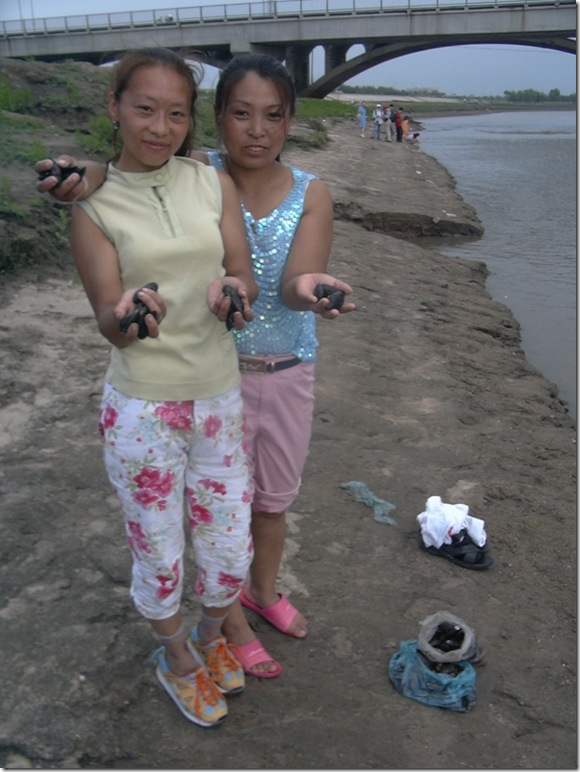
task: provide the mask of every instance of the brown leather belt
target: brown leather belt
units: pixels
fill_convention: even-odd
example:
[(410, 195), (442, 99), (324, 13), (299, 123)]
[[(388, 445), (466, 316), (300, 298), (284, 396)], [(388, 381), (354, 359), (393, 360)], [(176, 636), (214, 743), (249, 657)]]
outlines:
[(242, 372), (257, 373), (272, 373), (295, 366), (302, 362), (301, 358), (295, 357), (288, 359), (276, 361), (268, 360), (264, 358), (239, 356), (239, 367)]

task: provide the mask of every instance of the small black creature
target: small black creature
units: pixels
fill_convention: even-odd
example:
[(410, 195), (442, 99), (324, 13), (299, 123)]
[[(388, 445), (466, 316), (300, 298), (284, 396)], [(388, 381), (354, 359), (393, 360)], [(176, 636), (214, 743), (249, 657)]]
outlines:
[[(129, 326), (133, 323), (137, 323), (139, 327), (138, 338), (141, 339), (148, 337), (148, 330), (145, 321), (145, 316), (150, 312), (157, 320), (157, 314), (149, 310), (147, 306), (141, 301), (138, 295), (139, 289), (134, 295), (132, 299), (136, 306), (136, 308), (122, 319), (120, 323), (120, 331), (127, 333)], [(142, 289), (147, 288), (155, 291), (159, 290), (156, 282), (151, 282), (144, 285)]]
[(429, 642), (432, 647), (444, 652), (448, 652), (459, 649), (463, 643), (465, 635), (464, 632), (460, 626), (443, 620), (438, 626), (435, 632)]
[(334, 286), (322, 283), (318, 283), (314, 289), (314, 293), (318, 300), (325, 298), (329, 298), (329, 303), (326, 310), (339, 309), (342, 307), (345, 297), (345, 293), (337, 289)]
[(58, 181), (56, 187), (57, 187), (73, 173), (78, 173), (82, 179), (86, 171), (86, 167), (79, 167), (75, 165), (64, 168), (57, 165), (54, 160), (51, 159), (52, 163), (52, 167), (48, 171), (40, 172), (38, 175), (38, 180), (42, 181), (46, 179), (50, 176), (55, 176)]
[(234, 326), (234, 313), (238, 311), (243, 314), (244, 307), (243, 306), (243, 302), (237, 290), (233, 287), (229, 285), (225, 285), (223, 288), (223, 294), (230, 298), (231, 303), (226, 320), (226, 329), (231, 330)]

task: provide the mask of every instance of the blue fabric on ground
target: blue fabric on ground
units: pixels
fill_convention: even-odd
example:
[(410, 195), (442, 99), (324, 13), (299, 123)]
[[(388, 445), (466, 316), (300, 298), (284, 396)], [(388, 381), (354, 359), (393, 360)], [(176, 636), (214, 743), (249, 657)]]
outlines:
[(395, 689), (404, 696), (431, 706), (445, 708), (464, 713), (476, 703), (476, 673), (470, 662), (453, 663), (462, 669), (456, 677), (431, 670), (418, 653), (418, 640), (414, 640), (401, 641), (399, 651), (392, 656), (388, 668), (388, 675)]
[(396, 521), (388, 515), (396, 506), (385, 500), (378, 498), (363, 482), (357, 481), (351, 481), (340, 484), (340, 487), (346, 490), (357, 500), (365, 504), (373, 509), (374, 519), (383, 523), (396, 525)]

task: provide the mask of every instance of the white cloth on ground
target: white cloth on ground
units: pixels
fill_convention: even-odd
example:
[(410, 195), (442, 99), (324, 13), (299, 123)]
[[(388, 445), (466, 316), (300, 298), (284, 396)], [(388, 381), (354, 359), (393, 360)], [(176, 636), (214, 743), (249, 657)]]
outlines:
[(452, 504), (444, 503), (439, 496), (430, 496), (426, 503), (426, 510), (416, 517), (421, 527), (421, 534), (426, 547), (432, 546), (438, 549), (444, 544), (452, 544), (452, 536), (458, 534), (462, 529), (466, 529), (468, 534), (476, 545), (483, 548), (487, 539), (483, 520), (468, 515), (468, 506), (464, 504)]

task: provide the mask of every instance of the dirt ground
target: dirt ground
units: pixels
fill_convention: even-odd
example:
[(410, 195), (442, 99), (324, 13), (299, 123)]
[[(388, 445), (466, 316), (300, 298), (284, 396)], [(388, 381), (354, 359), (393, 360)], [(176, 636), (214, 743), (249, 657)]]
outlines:
[[(204, 730), (187, 723), (157, 684), (149, 659), (155, 644), (127, 595), (130, 564), (117, 504), (104, 471), (95, 418), (108, 354), (80, 285), (72, 276), (27, 275), (3, 283), (0, 437), (2, 511), (0, 627), (2, 632), (0, 762), (4, 768), (192, 769), (577, 769), (576, 624), (576, 429), (556, 391), (523, 356), (517, 323), (507, 308), (488, 297), (483, 264), (448, 259), (403, 237), (438, 232), (478, 232), (477, 215), (457, 194), (449, 174), (419, 148), (361, 139), (353, 121), (332, 128), (329, 148), (316, 152), (293, 149), (285, 158), (319, 174), (330, 185), (338, 207), (332, 271), (353, 284), (356, 313), (318, 326), (321, 341), (313, 438), (302, 489), (290, 513), (287, 544), (279, 585), (309, 619), (310, 633), (304, 641), (286, 638), (250, 612), (250, 619), (265, 645), (284, 665), (282, 677), (267, 682), (249, 678), (244, 694), (231, 699), (228, 720), (217, 729)], [(402, 640), (416, 639), (422, 619), (439, 610), (450, 610), (474, 628), (488, 663), (477, 669), (477, 704), (466, 714), (430, 707), (399, 695), (388, 680), (387, 666)], [(471, 514), (484, 520), (495, 563), (488, 571), (470, 571), (419, 550), (417, 517), (430, 495), (469, 505)], [(370, 508), (354, 500), (340, 483), (363, 481), (375, 495), (394, 504), (395, 526), (376, 522)], [(198, 606), (188, 598), (184, 613), (193, 624)], [(188, 562), (190, 598), (194, 566)]]

